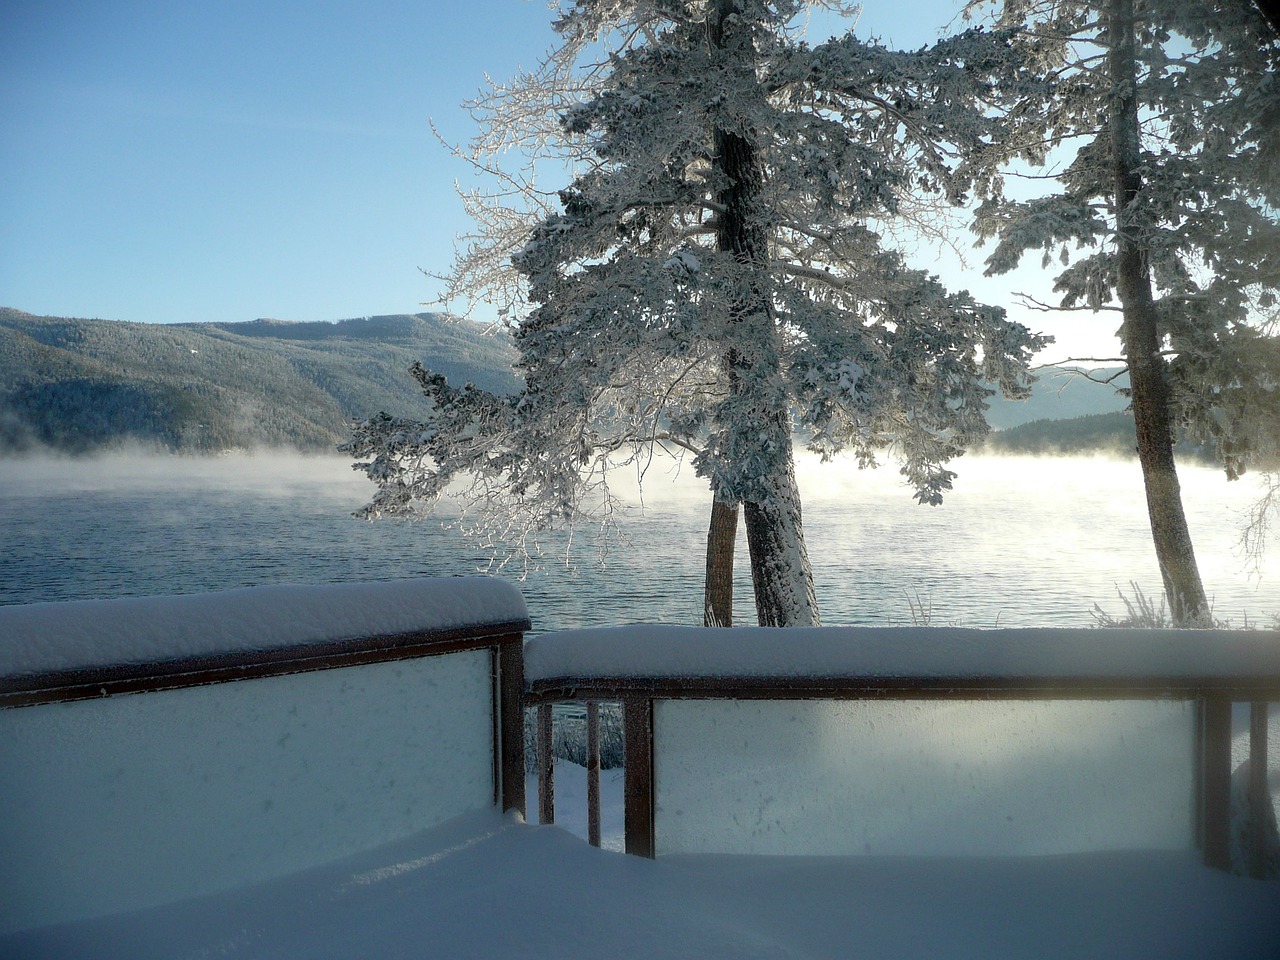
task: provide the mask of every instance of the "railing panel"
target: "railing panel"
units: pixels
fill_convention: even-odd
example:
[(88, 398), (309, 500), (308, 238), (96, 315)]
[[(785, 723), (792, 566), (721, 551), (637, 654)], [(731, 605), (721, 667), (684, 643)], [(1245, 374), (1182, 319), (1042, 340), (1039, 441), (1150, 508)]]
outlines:
[(400, 838), (468, 810), (494, 803), (493, 654), (489, 648), (426, 657), (149, 693), (0, 709), (0, 932), (135, 909), (283, 875)]
[(654, 705), (655, 829), (658, 853), (720, 852), (769, 854), (1026, 855), (1114, 849), (1189, 849), (1194, 845), (1196, 724), (1194, 704), (1184, 701), (1103, 701), (693, 700), (660, 700)]

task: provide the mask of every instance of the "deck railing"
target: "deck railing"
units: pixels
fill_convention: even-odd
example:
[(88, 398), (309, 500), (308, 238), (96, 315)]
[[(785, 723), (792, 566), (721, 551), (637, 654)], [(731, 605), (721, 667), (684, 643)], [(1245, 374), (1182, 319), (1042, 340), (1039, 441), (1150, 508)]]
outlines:
[[(599, 703), (621, 702), (625, 720), (625, 849), (645, 857), (667, 852), (867, 852), (1006, 853), (1198, 845), (1207, 865), (1229, 869), (1233, 703), (1249, 703), (1250, 823), (1262, 824), (1271, 813), (1267, 779), (1267, 703), (1280, 700), (1280, 635), (1274, 632), (1114, 631), (924, 631), (822, 630), (828, 676), (812, 653), (798, 649), (799, 670), (787, 666), (786, 644), (804, 641), (799, 632), (772, 640), (758, 632), (646, 627), (547, 635), (529, 642), (529, 702), (538, 708), (540, 820), (554, 821), (554, 788), (549, 753), (552, 704), (586, 703), (590, 733)], [(745, 638), (741, 654), (749, 663), (764, 642), (781, 647), (756, 668), (734, 672), (734, 633)], [(723, 825), (754, 818), (755, 826), (706, 836), (705, 825), (690, 826), (705, 808)], [(958, 669), (954, 643), (975, 643), (984, 669)], [(589, 821), (598, 836), (598, 764), (588, 766)], [(981, 785), (1007, 783), (1018, 799), (1006, 813)], [(1250, 830), (1250, 869), (1262, 875), (1265, 833)], [(905, 805), (917, 808), (914, 819), (890, 830), (867, 822), (898, 816)], [(778, 798), (806, 776), (812, 790)], [(665, 650), (672, 653), (673, 669), (654, 670)], [(894, 654), (894, 645), (915, 644), (923, 653)], [(1069, 825), (1039, 820), (1046, 806)], [(899, 806), (885, 799), (900, 779)], [(1078, 644), (1074, 655), (1044, 646)], [(913, 672), (890, 670), (895, 661), (918, 668)], [(944, 652), (931, 668), (928, 650)], [(858, 654), (860, 644), (874, 648), (869, 658)], [(999, 673), (1001, 663), (1022, 668)]]
[(464, 812), (495, 804), (506, 810), (524, 810), (522, 641), (529, 620), (519, 592), (498, 580), (442, 578), (326, 587), (267, 587), (198, 596), (0, 608), (0, 857), (6, 876), (0, 887), (0, 933), (143, 908), (285, 875), (405, 837)]
[[(519, 592), (498, 580), (448, 578), (387, 584), (264, 588), (213, 595), (0, 608), (0, 859), (7, 867), (0, 899), (0, 933), (154, 906), (291, 873), (396, 840), (472, 808), (524, 809), (524, 709), (536, 706), (540, 820), (553, 822), (552, 705), (585, 704), (590, 841), (600, 844), (599, 707), (621, 703), (625, 743), (625, 848), (648, 858), (670, 852), (1009, 854), (1099, 849), (1200, 847), (1207, 865), (1231, 866), (1232, 704), (1249, 704), (1250, 824), (1268, 819), (1268, 703), (1280, 700), (1280, 634), (1273, 631), (966, 630), (930, 629), (707, 630), (648, 626), (544, 635), (523, 643), (529, 620)], [(1262, 873), (1265, 833), (1253, 829), (1250, 868)]]

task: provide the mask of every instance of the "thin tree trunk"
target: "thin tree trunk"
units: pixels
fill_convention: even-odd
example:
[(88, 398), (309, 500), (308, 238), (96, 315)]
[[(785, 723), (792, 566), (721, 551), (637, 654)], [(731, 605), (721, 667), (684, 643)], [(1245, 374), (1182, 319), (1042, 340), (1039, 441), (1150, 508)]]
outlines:
[(733, 583), (735, 548), (740, 513), (738, 504), (713, 499), (707, 543), (704, 603), (704, 625), (710, 627), (731, 627), (733, 622)]
[(1131, 225), (1141, 187), (1138, 107), (1136, 93), (1137, 76), (1133, 0), (1111, 0), (1108, 13), (1109, 63), (1113, 93), (1110, 122), (1117, 251), (1117, 290), (1123, 310), (1122, 338), (1130, 375), (1131, 400), (1154, 546), (1172, 616), (1178, 624), (1197, 624), (1209, 621), (1209, 609), (1186, 520), (1173, 453), (1174, 440), (1169, 385), (1146, 255)]
[[(745, 402), (739, 412), (750, 410), (749, 436), (739, 445), (759, 462), (760, 476), (751, 478), (752, 495), (742, 497), (758, 621), (763, 626), (816, 625), (819, 621), (811, 570), (804, 541), (785, 388), (782, 384), (779, 337), (768, 282), (770, 237), (759, 206), (764, 177), (757, 151), (742, 131), (715, 129), (715, 163), (726, 182), (718, 197), (722, 209), (717, 221), (717, 247), (745, 266), (751, 279), (735, 297), (732, 312), (735, 334), (724, 358), (731, 392)], [(708, 38), (713, 48), (746, 58), (754, 57), (754, 45), (739, 0), (717, 0), (709, 14)]]

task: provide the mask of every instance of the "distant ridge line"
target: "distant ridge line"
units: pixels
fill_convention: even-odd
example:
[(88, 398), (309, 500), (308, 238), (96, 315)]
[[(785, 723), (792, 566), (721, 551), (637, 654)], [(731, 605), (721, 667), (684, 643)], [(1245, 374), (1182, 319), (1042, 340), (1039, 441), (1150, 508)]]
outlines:
[(519, 382), (511, 367), (516, 354), (509, 337), (472, 322), (430, 313), (373, 316), (332, 321), (285, 321), (262, 317), (252, 321), (148, 324), (126, 321), (39, 316), (0, 306), (0, 457), (47, 449), (78, 455), (132, 444), (177, 453), (211, 453), (262, 447), (282, 447), (311, 452), (331, 449), (349, 435), (351, 421), (383, 412), (412, 418), (426, 413), (426, 404), (407, 371), (415, 361), (444, 374), (454, 383), (471, 382), (492, 392), (514, 392)]

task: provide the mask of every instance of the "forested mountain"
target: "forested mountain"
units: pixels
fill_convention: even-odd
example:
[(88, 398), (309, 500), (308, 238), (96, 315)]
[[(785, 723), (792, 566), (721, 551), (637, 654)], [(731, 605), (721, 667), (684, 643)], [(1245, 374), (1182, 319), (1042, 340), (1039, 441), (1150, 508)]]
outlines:
[[(1101, 368), (1090, 371), (1091, 379), (1081, 374), (1079, 367), (1049, 367), (1038, 371), (1029, 396), (1025, 401), (1013, 401), (993, 396), (987, 418), (993, 429), (1001, 431), (1039, 420), (1059, 420), (1125, 411), (1130, 401), (1120, 391), (1128, 386), (1128, 376), (1117, 368)], [(1112, 376), (1116, 377), (1112, 383), (1103, 382)]]
[[(513, 392), (517, 381), (510, 368), (514, 352), (505, 336), (488, 334), (478, 325), (431, 314), (384, 316), (327, 322), (291, 322), (263, 319), (246, 322), (163, 325), (36, 316), (0, 307), (0, 456), (45, 447), (81, 454), (130, 442), (167, 451), (199, 453), (269, 445), (325, 451), (346, 437), (351, 419), (381, 412), (420, 417), (425, 402), (406, 370), (415, 360), (446, 375), (452, 383), (472, 382), (489, 391)], [(995, 398), (987, 417), (998, 431), (989, 449), (1024, 452), (1132, 448), (1120, 434), (1132, 424), (1122, 412), (1128, 401), (1113, 388), (1053, 367), (1041, 372), (1028, 400), (1016, 402)], [(1069, 418), (1106, 413), (1106, 430), (1069, 422)], [(1038, 420), (1029, 432), (1010, 430)]]
[(992, 434), (983, 446), (990, 452), (1020, 454), (1068, 454), (1090, 452), (1104, 453), (1122, 456), (1133, 455), (1136, 443), (1134, 422), (1130, 412), (1122, 411), (1088, 415), (1066, 419), (1038, 419)]
[(452, 382), (470, 381), (490, 391), (513, 392), (517, 382), (510, 367), (514, 352), (505, 336), (487, 334), (478, 325), (433, 314), (385, 316), (328, 322), (286, 322), (266, 319), (249, 322), (163, 325), (36, 316), (0, 307), (0, 454), (46, 447), (80, 454), (129, 442), (174, 452), (209, 452), (266, 445), (324, 451), (346, 437), (351, 419), (381, 412), (420, 417), (425, 402), (406, 370), (416, 360), (447, 375)]
[[(982, 446), (985, 451), (995, 453), (1042, 455), (1107, 454), (1123, 457), (1136, 457), (1136, 432), (1132, 413), (1126, 410), (1061, 419), (1037, 419), (990, 435)], [(1175, 452), (1180, 460), (1217, 464), (1218, 459), (1212, 447), (1181, 439), (1175, 445)]]

